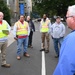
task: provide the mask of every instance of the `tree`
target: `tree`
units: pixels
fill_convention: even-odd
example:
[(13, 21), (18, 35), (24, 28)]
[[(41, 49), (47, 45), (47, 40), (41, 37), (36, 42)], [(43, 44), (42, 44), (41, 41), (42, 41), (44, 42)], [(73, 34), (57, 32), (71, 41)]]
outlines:
[[(62, 17), (66, 15), (66, 13), (68, 6), (73, 5), (75, 4), (75, 1), (73, 0), (67, 0), (69, 1), (65, 0), (42, 0), (42, 2), (41, 3), (37, 3), (38, 0), (34, 0), (35, 2), (35, 6), (33, 7), (37, 9), (35, 10), (40, 14), (42, 15), (44, 13), (50, 14), (50, 16), (57, 15), (62, 16)], [(34, 10), (34, 9), (33, 8), (33, 10)]]
[(6, 4), (3, 0), (0, 0), (0, 11), (4, 13), (4, 18), (10, 25), (10, 18), (11, 20), (10, 15), (10, 11)]

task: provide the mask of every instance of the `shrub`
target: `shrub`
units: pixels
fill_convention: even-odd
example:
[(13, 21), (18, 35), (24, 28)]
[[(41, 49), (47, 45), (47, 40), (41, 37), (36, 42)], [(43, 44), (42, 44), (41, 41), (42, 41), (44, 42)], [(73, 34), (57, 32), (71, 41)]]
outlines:
[(0, 11), (4, 13), (4, 20), (6, 20), (11, 26), (10, 19), (11, 19), (10, 15), (10, 11), (6, 4), (3, 0), (0, 0)]

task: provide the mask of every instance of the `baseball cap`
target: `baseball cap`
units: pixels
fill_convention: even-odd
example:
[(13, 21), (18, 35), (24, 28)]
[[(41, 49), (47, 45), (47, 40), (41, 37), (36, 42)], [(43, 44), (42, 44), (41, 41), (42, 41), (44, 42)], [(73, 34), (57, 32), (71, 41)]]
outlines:
[(59, 16), (57, 16), (56, 19), (60, 18), (61, 20), (61, 17)]

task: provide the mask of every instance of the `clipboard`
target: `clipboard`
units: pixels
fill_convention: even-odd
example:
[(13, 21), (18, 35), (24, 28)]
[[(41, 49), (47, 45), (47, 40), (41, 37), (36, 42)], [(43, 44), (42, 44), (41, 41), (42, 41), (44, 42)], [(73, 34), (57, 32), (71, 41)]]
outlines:
[(6, 34), (7, 32), (8, 34), (9, 30), (2, 30), (2, 32)]

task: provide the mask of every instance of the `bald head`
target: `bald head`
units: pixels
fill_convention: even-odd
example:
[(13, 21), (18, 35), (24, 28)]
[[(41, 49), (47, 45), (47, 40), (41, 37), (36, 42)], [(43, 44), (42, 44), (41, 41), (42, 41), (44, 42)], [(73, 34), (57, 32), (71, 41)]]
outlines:
[(4, 20), (3, 19), (4, 14), (1, 12), (0, 13), (0, 21)]

